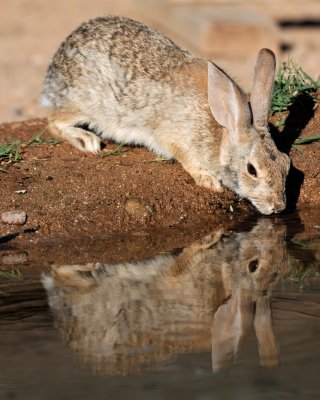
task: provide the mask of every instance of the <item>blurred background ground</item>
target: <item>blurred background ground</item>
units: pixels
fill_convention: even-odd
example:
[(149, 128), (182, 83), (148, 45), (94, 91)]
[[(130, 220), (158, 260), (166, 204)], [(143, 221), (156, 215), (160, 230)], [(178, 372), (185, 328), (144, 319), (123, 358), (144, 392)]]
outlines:
[(196, 53), (212, 59), (240, 83), (245, 90), (250, 90), (253, 68), (256, 52), (262, 47), (268, 47), (274, 50), (280, 60), (286, 60), (290, 54), (311, 75), (315, 77), (319, 74), (320, 44), (320, 0), (121, 0), (57, 0), (53, 1), (33, 0), (0, 0), (0, 122), (19, 120), (47, 115), (36, 103), (46, 69), (53, 54), (63, 39), (82, 22), (94, 17), (108, 14), (128, 16), (139, 20), (155, 27), (169, 36), (182, 46)]

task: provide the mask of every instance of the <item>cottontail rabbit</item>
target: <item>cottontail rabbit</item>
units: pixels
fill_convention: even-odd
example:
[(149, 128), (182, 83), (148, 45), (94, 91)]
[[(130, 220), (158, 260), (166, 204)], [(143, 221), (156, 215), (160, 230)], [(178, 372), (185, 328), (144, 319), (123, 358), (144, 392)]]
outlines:
[[(110, 374), (136, 372), (148, 366), (158, 365), (174, 354), (189, 351), (195, 352), (212, 349), (212, 364), (214, 372), (237, 356), (249, 326), (253, 319), (258, 339), (262, 365), (273, 365), (277, 362), (278, 352), (273, 332), (270, 307), (270, 297), (272, 289), (278, 280), (288, 269), (288, 258), (285, 241), (285, 227), (276, 225), (264, 219), (251, 231), (224, 236), (223, 231), (217, 231), (192, 244), (177, 254), (163, 254), (146, 261), (113, 265), (107, 264), (89, 264), (81, 266), (54, 266), (49, 274), (43, 276), (43, 282), (46, 287), (50, 306), (55, 315), (56, 324), (70, 347), (79, 354), (82, 360), (102, 372)], [(256, 311), (254, 316), (254, 303), (256, 303)]]
[(240, 195), (249, 199), (261, 213), (266, 214), (282, 211), (286, 206), (285, 183), (290, 164), (288, 156), (278, 151), (268, 131), (268, 115), (274, 78), (275, 62), (274, 54), (269, 49), (262, 49), (258, 54), (250, 107), (243, 92), (229, 76), (213, 63), (183, 50), (160, 33), (144, 25), (129, 19), (116, 17), (100, 17), (83, 24), (64, 41), (56, 53), (46, 75), (44, 86), (40, 99), (41, 105), (53, 108), (50, 124), (52, 130), (67, 140), (77, 148), (86, 152), (99, 153), (101, 139), (111, 139), (119, 143), (143, 145), (157, 153), (178, 160), (198, 185), (220, 192), (223, 184)]

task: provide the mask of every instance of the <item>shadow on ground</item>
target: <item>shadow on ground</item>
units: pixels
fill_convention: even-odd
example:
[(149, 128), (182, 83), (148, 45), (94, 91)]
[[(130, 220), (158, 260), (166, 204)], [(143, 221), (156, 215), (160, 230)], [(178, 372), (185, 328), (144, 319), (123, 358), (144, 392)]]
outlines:
[[(300, 135), (302, 131), (307, 125), (314, 115), (314, 101), (308, 93), (303, 93), (295, 98), (288, 110), (289, 112), (288, 116), (286, 119), (284, 128), (280, 136), (277, 128), (274, 125), (270, 124), (270, 132), (279, 150), (287, 154), (289, 154), (293, 144)], [(300, 194), (300, 190), (304, 180), (304, 174), (292, 164), (287, 179), (286, 187), (287, 199), (287, 210), (291, 211), (296, 208), (296, 205)]]

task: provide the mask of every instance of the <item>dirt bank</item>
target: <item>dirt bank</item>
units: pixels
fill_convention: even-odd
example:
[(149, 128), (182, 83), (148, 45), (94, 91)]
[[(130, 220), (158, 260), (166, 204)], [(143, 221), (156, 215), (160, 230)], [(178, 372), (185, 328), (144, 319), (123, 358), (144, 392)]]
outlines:
[[(180, 164), (156, 160), (156, 156), (143, 148), (121, 147), (121, 154), (109, 155), (116, 148), (116, 144), (108, 144), (101, 157), (83, 154), (66, 143), (54, 144), (34, 144), (21, 146), (21, 162), (0, 165), (4, 171), (0, 172), (1, 187), (0, 198), (0, 212), (20, 210), (25, 211), (28, 216), (26, 224), (21, 227), (6, 225), (0, 222), (0, 236), (2, 243), (12, 243), (12, 235), (27, 229), (32, 231), (15, 237), (14, 242), (43, 243), (58, 238), (90, 236), (165, 228), (169, 231), (178, 228), (182, 231), (188, 231), (190, 226), (198, 226), (205, 231), (210, 227), (225, 224), (230, 227), (256, 212), (250, 204), (227, 190), (218, 195), (195, 185), (193, 180), (182, 168)], [(316, 218), (319, 222), (320, 186), (319, 160), (320, 142), (300, 146), (300, 151), (291, 147), (290, 154), (294, 167), (289, 182), (290, 207), (293, 208), (297, 198), (297, 208), (307, 210), (306, 217), (309, 221), (304, 222), (313, 229), (312, 235), (317, 235)], [(36, 119), (20, 123), (4, 124), (0, 125), (0, 141), (18, 139), (27, 143), (46, 126), (46, 119)], [(317, 109), (304, 128), (298, 131), (293, 125), (290, 134), (294, 136), (297, 132), (304, 138), (320, 132), (320, 108)], [(50, 132), (45, 132), (40, 139), (51, 139)], [(171, 241), (170, 234), (166, 233), (163, 240)], [(287, 135), (285, 130), (279, 138)]]

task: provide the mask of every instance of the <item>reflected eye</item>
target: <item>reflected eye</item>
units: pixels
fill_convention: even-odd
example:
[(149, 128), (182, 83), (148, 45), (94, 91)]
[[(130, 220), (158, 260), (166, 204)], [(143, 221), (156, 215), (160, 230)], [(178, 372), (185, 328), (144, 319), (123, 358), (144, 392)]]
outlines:
[(250, 272), (251, 273), (255, 272), (257, 270), (259, 263), (258, 259), (254, 259), (256, 260), (251, 260), (249, 263), (248, 268)]
[(247, 169), (248, 173), (252, 176), (257, 177), (257, 172), (254, 166), (250, 163), (247, 164)]

